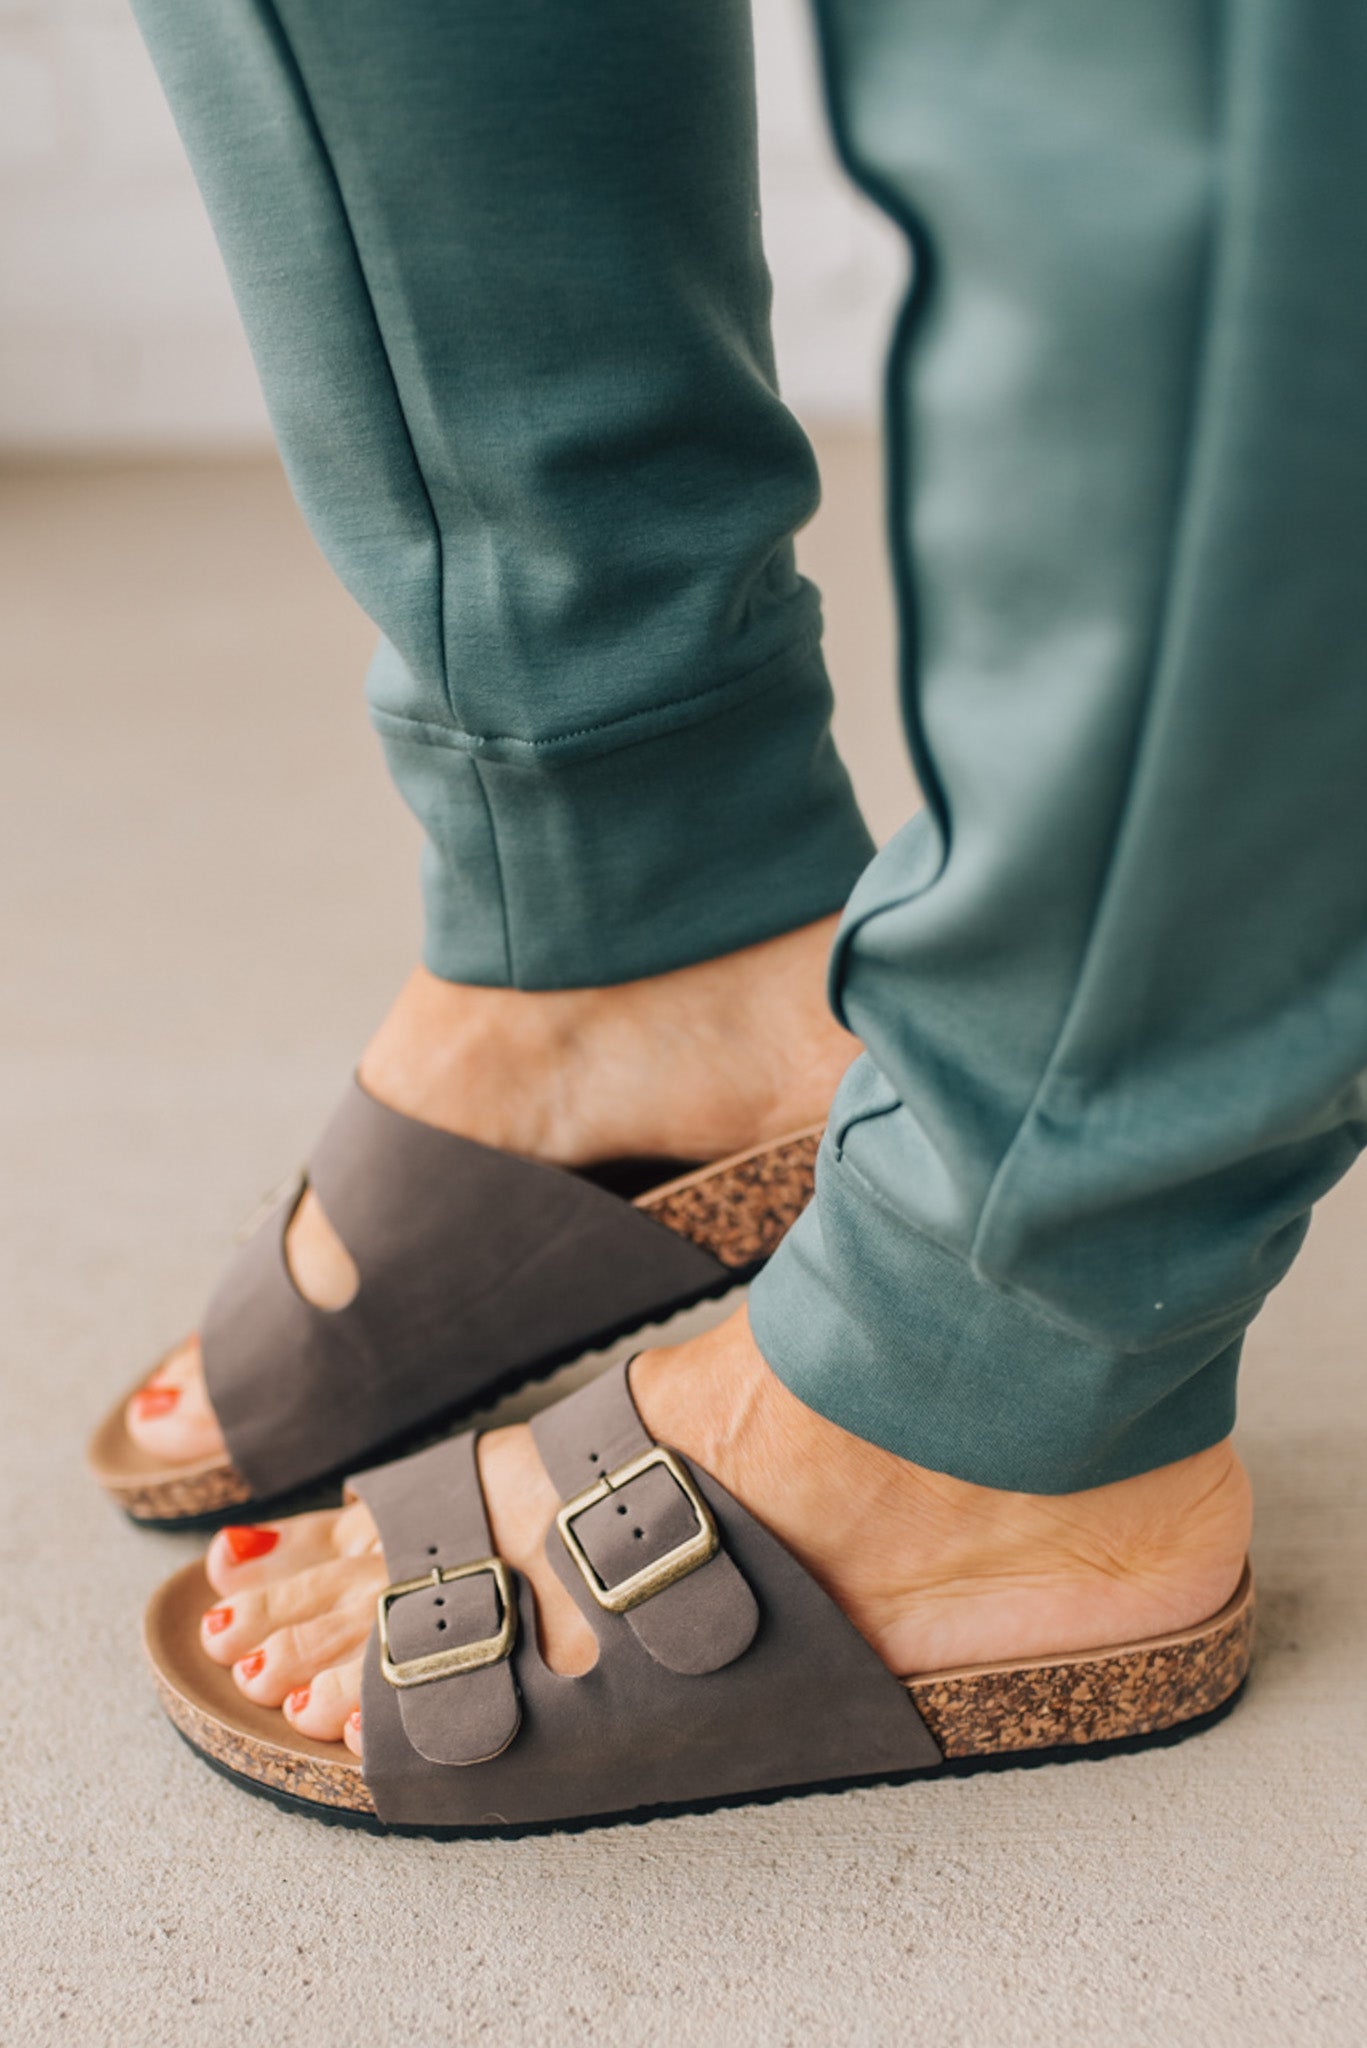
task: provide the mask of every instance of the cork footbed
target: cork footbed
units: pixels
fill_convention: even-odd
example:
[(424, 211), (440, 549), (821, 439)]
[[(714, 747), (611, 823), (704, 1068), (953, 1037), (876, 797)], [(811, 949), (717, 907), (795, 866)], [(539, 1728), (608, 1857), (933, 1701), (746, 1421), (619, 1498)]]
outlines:
[[(770, 1256), (811, 1198), (822, 1126), (814, 1126), (670, 1180), (635, 1197), (634, 1204), (665, 1226), (710, 1252), (740, 1283)], [(129, 1515), (140, 1521), (171, 1523), (207, 1520), (252, 1502), (251, 1488), (225, 1456), (170, 1468), (139, 1446), (126, 1427), (127, 1400), (151, 1377), (145, 1374), (108, 1412), (90, 1439), (86, 1459), (93, 1476)], [(566, 1358), (530, 1362), (526, 1371), (486, 1390), (487, 1398), (513, 1391), (515, 1386), (557, 1368)], [(604, 1333), (604, 1343), (632, 1333), (628, 1329)]]
[[(1218, 1613), (1193, 1628), (1145, 1641), (1064, 1656), (967, 1667), (906, 1681), (911, 1697), (948, 1764), (1068, 1750), (1161, 1737), (1187, 1723), (1201, 1723), (1236, 1695), (1249, 1667), (1254, 1623), (1253, 1580), (1247, 1564), (1235, 1593)], [(316, 1742), (296, 1732), (277, 1711), (253, 1705), (235, 1686), (230, 1671), (211, 1662), (199, 1647), (199, 1618), (217, 1599), (199, 1563), (176, 1572), (153, 1596), (145, 1616), (144, 1641), (161, 1705), (179, 1732), (207, 1760), (259, 1789), (321, 1810), (328, 1817), (376, 1820), (358, 1762), (343, 1745)]]

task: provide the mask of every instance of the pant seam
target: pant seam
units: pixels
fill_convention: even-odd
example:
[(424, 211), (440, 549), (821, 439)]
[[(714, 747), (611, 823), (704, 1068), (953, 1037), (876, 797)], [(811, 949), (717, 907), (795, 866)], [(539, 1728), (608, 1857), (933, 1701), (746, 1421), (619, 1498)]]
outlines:
[(441, 526), (404, 405), (403, 396), (346, 202), (341, 180), (325, 136), (303, 72), (281, 20), (275, 0), (260, 0), (261, 10), (273, 27), (279, 62), (292, 79), (305, 120), (315, 140), (321, 162), (334, 193), (364, 299), (393, 394), (396, 413), (402, 426), (413, 470), (430, 521), (436, 568), (435, 610), (437, 666), (442, 695), (454, 714), (447, 668), (445, 629), (445, 553)]
[[(686, 730), (724, 713), (731, 699), (741, 704), (786, 680), (793, 670), (809, 662), (820, 648), (820, 630), (815, 628), (789, 648), (742, 675), (695, 692), (610, 719), (534, 738), (504, 733), (474, 733), (455, 725), (447, 726), (372, 707), (369, 718), (377, 731), (417, 742), (445, 746), (474, 756), (496, 748), (529, 757), (582, 740), (619, 734), (623, 736), (605, 751), (645, 743), (659, 735), (654, 731), (632, 732), (633, 726), (665, 720), (665, 731)], [(671, 718), (670, 713), (695, 711), (693, 717)]]
[(472, 757), (470, 766), (485, 814), (497, 891), (504, 952), (504, 972), (509, 986), (517, 987), (517, 979), (514, 967), (511, 931), (508, 913), (508, 898), (493, 809), (477, 760)]
[(947, 839), (949, 811), (912, 684), (918, 663), (919, 608), (913, 569), (912, 522), (909, 513), (912, 433), (905, 372), (936, 281), (936, 254), (927, 224), (896, 188), (859, 155), (845, 115), (849, 94), (843, 80), (843, 56), (827, 0), (814, 0), (813, 12), (821, 54), (820, 75), (826, 115), (837, 157), (850, 181), (895, 225), (907, 245), (912, 269), (889, 340), (883, 367), (884, 477), (886, 538), (896, 592), (900, 645), (900, 683), (905, 737), (925, 800)]
[[(916, 684), (919, 678), (919, 603), (914, 572), (910, 496), (912, 426), (907, 373), (935, 283), (937, 258), (928, 225), (891, 183), (861, 157), (846, 119), (848, 92), (843, 79), (843, 55), (828, 0), (813, 0), (813, 16), (821, 54), (820, 77), (827, 120), (836, 155), (850, 181), (895, 225), (907, 246), (912, 269), (888, 343), (883, 370), (884, 523), (896, 603), (899, 645), (899, 689), (904, 733), (920, 789), (941, 841), (940, 874), (949, 858), (951, 819), (947, 797), (922, 718)], [(842, 924), (834, 942), (827, 977), (828, 996), (834, 1015), (849, 1028), (843, 1000), (846, 961), (856, 934), (883, 905)], [(910, 901), (933, 885), (934, 876), (904, 899)]]

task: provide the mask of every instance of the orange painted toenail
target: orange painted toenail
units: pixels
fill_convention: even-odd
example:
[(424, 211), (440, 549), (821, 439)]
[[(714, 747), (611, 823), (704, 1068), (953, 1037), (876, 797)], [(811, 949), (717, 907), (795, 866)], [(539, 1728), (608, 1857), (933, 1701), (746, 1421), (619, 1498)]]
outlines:
[(279, 1532), (259, 1526), (226, 1526), (221, 1533), (234, 1562), (241, 1563), (266, 1555), (274, 1549), (279, 1541)]
[(205, 1632), (211, 1635), (218, 1635), (232, 1623), (233, 1611), (230, 1606), (220, 1606), (207, 1611), (203, 1617), (203, 1625)]
[(239, 1660), (237, 1667), (238, 1675), (247, 1680), (251, 1680), (260, 1674), (266, 1661), (264, 1649), (256, 1649)]
[(180, 1389), (174, 1386), (152, 1385), (139, 1390), (133, 1398), (133, 1408), (138, 1419), (145, 1421), (162, 1417), (174, 1408), (180, 1397)]
[(292, 1714), (299, 1714), (307, 1707), (310, 1695), (310, 1688), (306, 1686), (292, 1691), (288, 1696), (286, 1702), (286, 1710)]

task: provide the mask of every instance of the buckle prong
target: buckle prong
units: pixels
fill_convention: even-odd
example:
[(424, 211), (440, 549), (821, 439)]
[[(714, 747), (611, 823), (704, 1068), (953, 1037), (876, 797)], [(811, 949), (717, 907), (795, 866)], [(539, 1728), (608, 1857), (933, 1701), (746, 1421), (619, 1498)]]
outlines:
[[(556, 1518), (558, 1532), (596, 1604), (610, 1613), (623, 1614), (697, 1569), (717, 1553), (721, 1543), (712, 1513), (682, 1462), (664, 1446), (658, 1445), (599, 1478), (593, 1485), (561, 1506)], [(604, 1586), (573, 1529), (574, 1520), (592, 1506), (614, 1494), (644, 1472), (658, 1466), (669, 1473), (686, 1498), (699, 1526), (695, 1533), (661, 1557), (611, 1587)]]
[[(455, 1567), (436, 1566), (418, 1577), (389, 1585), (377, 1598), (377, 1624), (382, 1674), (391, 1685), (402, 1690), (457, 1673), (484, 1668), (502, 1661), (510, 1654), (516, 1634), (517, 1604), (511, 1575), (505, 1562), (496, 1556)], [(419, 1657), (396, 1662), (392, 1657), (388, 1629), (388, 1611), (398, 1599), (429, 1587), (439, 1587), (487, 1572), (493, 1577), (500, 1604), (500, 1625), (495, 1635)]]

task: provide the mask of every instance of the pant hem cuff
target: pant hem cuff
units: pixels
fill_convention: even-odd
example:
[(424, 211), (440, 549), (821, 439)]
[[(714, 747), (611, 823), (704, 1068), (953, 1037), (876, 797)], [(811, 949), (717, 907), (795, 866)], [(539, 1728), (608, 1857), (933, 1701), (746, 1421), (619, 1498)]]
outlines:
[(712, 716), (676, 719), (629, 737), (613, 726), (614, 744), (588, 752), (563, 747), (535, 755), (430, 743), (387, 715), (377, 720), (393, 779), (425, 828), (426, 964), (446, 980), (539, 989), (602, 985), (648, 976), (741, 948), (839, 910), (874, 849), (829, 731), (831, 692), (819, 654), (808, 643), (742, 686), (715, 692)]
[(1077, 1336), (981, 1278), (965, 1258), (924, 1236), (874, 1202), (827, 1141), (819, 1157), (816, 1199), (750, 1290), (750, 1324), (767, 1363), (796, 1397), (837, 1425), (914, 1463), (991, 1488), (1045, 1494), (1080, 1491), (1154, 1469), (1220, 1442), (1233, 1428), (1241, 1328), (1178, 1336), (1159, 1347), (1122, 1352)]

